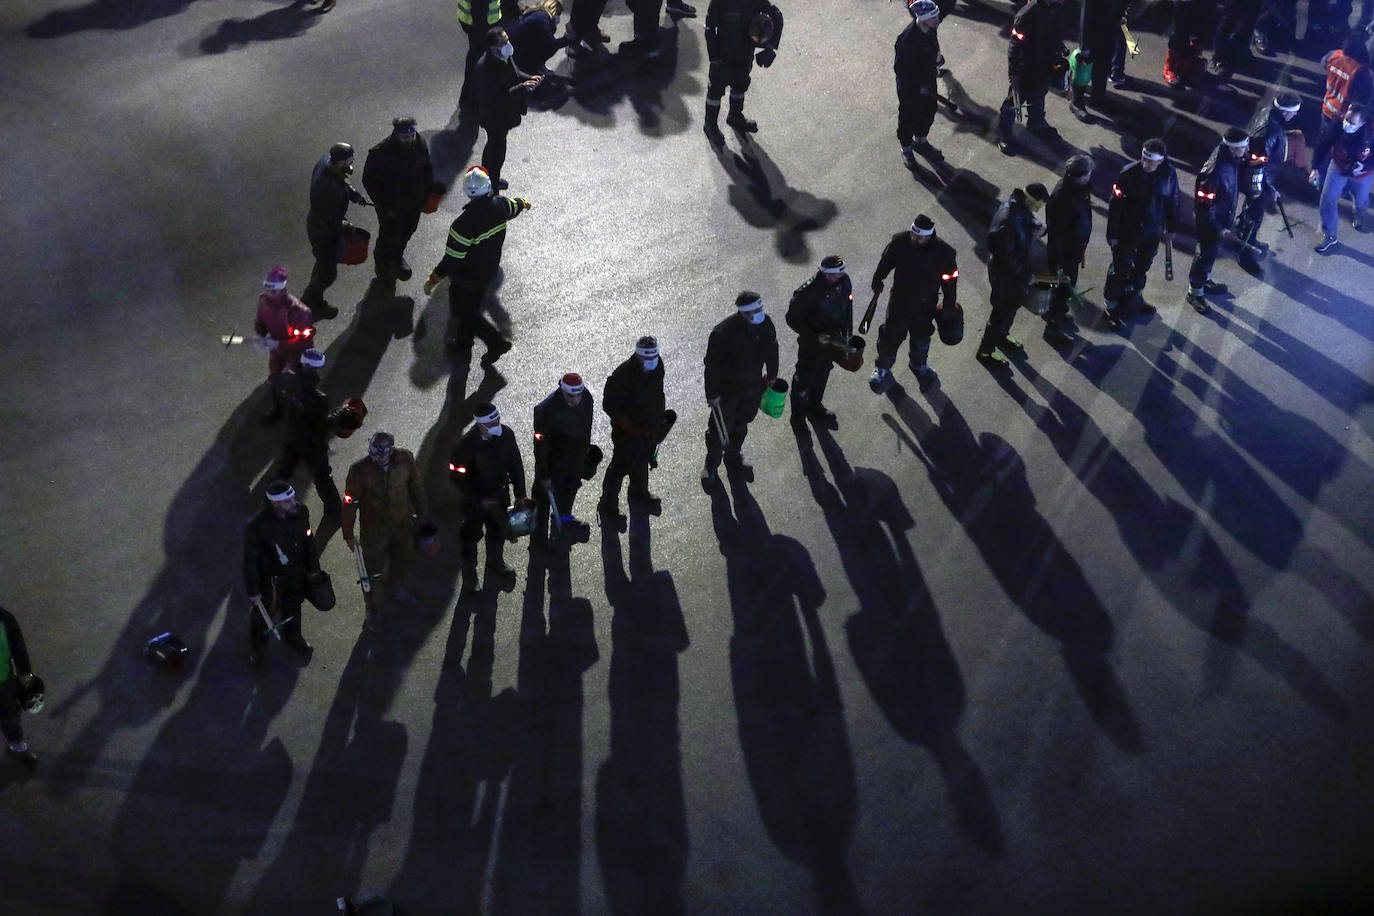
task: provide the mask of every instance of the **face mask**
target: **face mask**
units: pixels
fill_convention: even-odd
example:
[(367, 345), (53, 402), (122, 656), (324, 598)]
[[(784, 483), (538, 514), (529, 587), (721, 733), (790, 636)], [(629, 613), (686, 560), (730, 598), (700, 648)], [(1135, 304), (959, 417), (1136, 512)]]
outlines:
[(752, 325), (758, 325), (762, 323), (766, 316), (765, 312), (761, 309), (751, 312), (747, 317)]
[(659, 363), (659, 357), (655, 357), (650, 360), (641, 360), (641, 364), (644, 371), (648, 372), (656, 369)]
[(485, 428), (492, 437), (500, 436), (503, 432), (503, 428), (499, 423)]
[(498, 56), (503, 60), (509, 59), (512, 55), (514, 50), (513, 46), (509, 41), (501, 45), (497, 50)]
[(1342, 128), (1345, 133), (1352, 134), (1359, 130), (1360, 125), (1355, 125), (1348, 121), (1342, 120)]

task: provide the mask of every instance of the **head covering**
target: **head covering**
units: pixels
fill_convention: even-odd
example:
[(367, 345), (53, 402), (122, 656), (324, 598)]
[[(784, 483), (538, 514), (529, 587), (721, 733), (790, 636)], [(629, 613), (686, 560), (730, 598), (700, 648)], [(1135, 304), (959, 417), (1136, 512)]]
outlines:
[(760, 294), (753, 291), (747, 290), (741, 292), (736, 298), (735, 303), (737, 310), (741, 312), (751, 312), (762, 308), (762, 299)]
[(301, 364), (307, 367), (317, 369), (321, 368), (325, 365), (326, 359), (325, 354), (314, 348), (310, 348), (301, 353)]
[(398, 134), (410, 132), (415, 132), (417, 122), (415, 117), (408, 116), (394, 118), (392, 122), (393, 132)]
[(394, 436), (388, 432), (379, 430), (373, 434), (369, 440), (369, 449), (378, 448), (382, 448), (389, 449), (394, 448)]
[(334, 144), (329, 151), (329, 162), (334, 163), (343, 162), (354, 158), (354, 151), (351, 145), (345, 142), (340, 142)]
[(267, 290), (281, 290), (285, 288), (287, 284), (288, 273), (286, 268), (281, 266), (274, 266), (268, 272), (263, 281), (263, 288)]
[(1043, 203), (1048, 200), (1049, 193), (1044, 184), (1038, 182), (1034, 182), (1025, 186), (1025, 192), (1028, 197), (1038, 202)]
[(822, 273), (831, 274), (841, 274), (845, 273), (845, 267), (843, 259), (837, 255), (827, 255), (820, 263), (820, 269)]
[(907, 0), (908, 11), (912, 18), (920, 22), (938, 18), (941, 13), (935, 0)]
[(1227, 129), (1223, 135), (1222, 141), (1224, 145), (1231, 147), (1248, 147), (1250, 138), (1246, 131), (1238, 127), (1232, 127)]
[(1065, 167), (1065, 175), (1069, 177), (1083, 177), (1091, 172), (1094, 164), (1092, 158), (1086, 155), (1078, 154), (1069, 158)]
[(911, 226), (911, 231), (918, 235), (934, 235), (935, 225), (932, 219), (928, 216), (924, 214), (920, 214), (914, 220)]
[(569, 394), (579, 394), (586, 390), (581, 377), (578, 373), (572, 372), (568, 372), (560, 379), (560, 389)]
[(296, 494), (294, 490), (288, 482), (278, 479), (269, 483), (266, 489), (266, 495), (268, 500), (272, 502), (285, 502), (294, 499)]
[(488, 402), (484, 402), (475, 406), (474, 411), (474, 418), (477, 423), (492, 423), (499, 422), (500, 416), (499, 412), (493, 404)]
[(637, 341), (635, 351), (636, 355), (642, 358), (651, 359), (658, 357), (659, 353), (658, 345), (655, 337), (651, 336), (644, 336)]
[(1301, 99), (1296, 93), (1289, 91), (1282, 91), (1276, 97), (1273, 103), (1274, 107), (1282, 111), (1290, 112), (1299, 110), (1301, 106)]
[(1163, 160), (1167, 155), (1167, 148), (1163, 139), (1159, 138), (1153, 138), (1148, 140), (1142, 145), (1141, 157), (1154, 160)]

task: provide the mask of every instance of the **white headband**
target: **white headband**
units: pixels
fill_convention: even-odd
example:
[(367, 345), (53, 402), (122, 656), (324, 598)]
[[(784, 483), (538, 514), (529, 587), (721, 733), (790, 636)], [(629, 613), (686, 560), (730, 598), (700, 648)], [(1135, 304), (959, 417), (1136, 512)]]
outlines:
[(484, 424), (498, 422), (500, 418), (499, 410), (493, 407), (492, 411), (488, 414), (481, 416), (477, 416), (474, 418), (476, 422)]
[(636, 346), (635, 353), (642, 358), (649, 359), (656, 358), (659, 354), (659, 350), (657, 346), (651, 347), (640, 347)]
[(751, 312), (763, 308), (763, 302), (761, 297), (746, 303), (736, 305), (738, 312)]
[(846, 273), (843, 265), (836, 267), (823, 267), (819, 269), (821, 273), (833, 275)]
[(914, 221), (909, 231), (919, 236), (929, 236), (934, 234), (934, 228), (933, 226), (927, 229), (919, 228)]
[(320, 368), (324, 366), (326, 361), (324, 354), (312, 348), (302, 353), (301, 362), (305, 366), (313, 368)]
[(1300, 100), (1291, 106), (1285, 106), (1276, 98), (1274, 102), (1274, 105), (1278, 110), (1286, 112), (1293, 112), (1298, 111), (1301, 107), (1301, 102)]
[(271, 290), (276, 291), (285, 289), (287, 284), (285, 280), (275, 282), (264, 280), (262, 285), (265, 290)]
[(581, 383), (574, 386), (560, 380), (559, 387), (565, 392), (569, 394), (577, 394), (585, 391), (585, 385)]
[(285, 502), (294, 499), (296, 495), (294, 489), (289, 486), (284, 492), (278, 494), (268, 493), (267, 496), (268, 500), (274, 502)]
[(1162, 154), (1148, 151), (1142, 151), (1141, 156), (1143, 159), (1147, 159), (1153, 161), (1161, 161), (1166, 157)]

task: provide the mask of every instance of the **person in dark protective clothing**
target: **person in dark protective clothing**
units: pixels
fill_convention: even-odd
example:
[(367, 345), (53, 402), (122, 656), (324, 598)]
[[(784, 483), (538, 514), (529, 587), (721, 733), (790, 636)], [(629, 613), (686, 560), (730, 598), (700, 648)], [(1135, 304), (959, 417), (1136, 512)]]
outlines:
[(1324, 129), (1314, 150), (1329, 159), (1319, 203), (1323, 236), (1315, 251), (1325, 254), (1336, 246), (1340, 199), (1347, 190), (1352, 193), (1354, 200), (1354, 215), (1351, 226), (1362, 233), (1367, 225), (1364, 216), (1370, 194), (1371, 178), (1374, 174), (1374, 159), (1371, 155), (1371, 134), (1366, 107), (1354, 103), (1345, 112), (1342, 118)]
[[(734, 313), (716, 324), (709, 335), (704, 362), (704, 385), (709, 414), (705, 437), (706, 455), (701, 477), (707, 481), (716, 479), (723, 452), (727, 469), (752, 480), (752, 468), (744, 461), (742, 448), (749, 424), (758, 414), (762, 394), (777, 376), (779, 356), (776, 329), (772, 320), (765, 312), (760, 294), (747, 290), (737, 295)], [(722, 423), (726, 441), (722, 440)]]
[[(620, 54), (656, 57), (661, 53), (659, 34), (660, 13), (664, 5), (663, 0), (625, 0), (632, 13), (634, 39), (623, 43), (619, 47)], [(695, 18), (697, 10), (682, 0), (668, 0), (667, 10), (674, 21), (683, 18)]]
[(515, 584), (516, 572), (502, 560), (508, 526), (506, 518), (513, 490), (516, 501), (526, 500), (526, 486), (523, 462), (514, 431), (503, 426), (497, 408), (489, 403), (476, 405), (474, 423), (456, 445), (450, 463), (450, 476), (462, 499), (461, 550), (466, 592), (478, 591), (476, 576), (477, 547), (485, 529), (487, 575), (494, 574), (507, 585)]
[(1268, 56), (1274, 54), (1276, 49), (1286, 49), (1291, 47), (1295, 36), (1296, 14), (1296, 0), (1261, 0), (1259, 16), (1255, 24), (1251, 40), (1251, 48), (1254, 53)]
[(870, 285), (875, 295), (882, 293), (886, 276), (893, 271), (893, 287), (877, 339), (875, 368), (868, 385), (876, 393), (882, 393), (892, 383), (891, 371), (901, 344), (910, 336), (909, 366), (922, 388), (928, 388), (938, 380), (938, 374), (927, 363), (937, 313), (946, 308), (957, 308), (957, 286), (959, 274), (956, 253), (953, 247), (937, 236), (934, 221), (928, 216), (920, 213), (907, 231), (894, 234), (885, 246)]
[(363, 183), (377, 210), (378, 232), (374, 252), (375, 274), (384, 281), (409, 280), (413, 270), (404, 257), (405, 248), (418, 225), (419, 217), (431, 193), (443, 193), (446, 186), (435, 181), (429, 151), (425, 140), (418, 134), (414, 117), (398, 117), (392, 121), (392, 134), (370, 149), (364, 166)]
[(1194, 212), (1198, 246), (1189, 274), (1189, 290), (1186, 299), (1199, 313), (1207, 313), (1211, 308), (1205, 297), (1210, 294), (1220, 295), (1227, 293), (1227, 286), (1212, 280), (1210, 274), (1223, 238), (1236, 238), (1232, 230), (1240, 190), (1239, 179), (1239, 164), (1249, 155), (1250, 137), (1243, 129), (1234, 127), (1228, 129), (1196, 177), (1194, 189)]
[(656, 449), (676, 420), (676, 414), (666, 409), (664, 386), (664, 367), (656, 338), (647, 335), (638, 340), (633, 355), (620, 364), (608, 378), (603, 393), (603, 410), (611, 419), (613, 452), (605, 473), (598, 512), (603, 524), (620, 522), (623, 518), (619, 510), (619, 495), (623, 482), (629, 477), (628, 500), (642, 505), (653, 515), (661, 513), (661, 501), (648, 490), (648, 472), (655, 459)]
[(818, 271), (793, 292), (786, 315), (786, 323), (797, 335), (798, 356), (791, 382), (792, 397), (797, 409), (832, 427), (837, 426), (835, 415), (824, 406), (823, 400), (831, 370), (836, 346), (846, 346), (853, 327), (852, 281), (846, 272), (843, 259), (837, 255), (829, 255), (822, 259)]
[(345, 236), (353, 227), (346, 217), (349, 203), (353, 202), (365, 206), (371, 205), (346, 179), (353, 173), (354, 153), (350, 143), (335, 143), (326, 155), (317, 162), (313, 170), (310, 187), (310, 205), (306, 224), (308, 237), (315, 260), (309, 282), (301, 297), (317, 318), (328, 319), (337, 316), (339, 310), (324, 300), (324, 292), (335, 281)]
[(272, 615), (284, 636), (285, 643), (300, 654), (308, 655), (313, 649), (301, 634), (301, 613), (309, 576), (319, 572), (308, 509), (297, 501), (295, 490), (285, 480), (273, 480), (266, 489), (268, 504), (249, 521), (245, 531), (244, 562), (245, 585), (251, 603), (249, 635), (250, 641), (249, 664), (256, 666), (261, 663), (269, 631), (264, 611)]
[(470, 348), (477, 336), (488, 346), (481, 363), (489, 366), (511, 348), (511, 343), (483, 316), (482, 307), (487, 291), (499, 268), (508, 221), (531, 209), (531, 203), (523, 198), (509, 198), (496, 194), (491, 180), (485, 168), (474, 166), (463, 175), (462, 188), (470, 200), (450, 226), (444, 256), (432, 271), (424, 286), (425, 295), (432, 294), (439, 281), (446, 277), (450, 280), (449, 296), (450, 322), (447, 341), (450, 346)]
[(1246, 243), (1239, 260), (1243, 268), (1252, 273), (1263, 271), (1259, 255), (1268, 251), (1268, 246), (1257, 238), (1267, 207), (1279, 198), (1273, 183), (1279, 168), (1287, 160), (1288, 150), (1287, 126), (1300, 110), (1301, 100), (1295, 93), (1283, 91), (1270, 104), (1260, 106), (1245, 128), (1249, 141), (1249, 147), (1239, 166), (1239, 210), (1236, 222), (1236, 236)]
[(586, 470), (591, 443), (595, 401), (578, 373), (570, 372), (563, 375), (557, 388), (534, 408), (534, 474), (538, 489), (536, 497), (545, 503), (552, 492), (554, 506), (550, 508), (550, 523), (554, 532), (582, 533), (590, 529), (588, 525), (574, 516), (573, 507)]
[(1073, 339), (1066, 327), (1072, 323), (1069, 307), (1070, 292), (1077, 287), (1079, 270), (1084, 262), (1086, 249), (1091, 237), (1093, 219), (1091, 198), (1093, 162), (1088, 155), (1075, 155), (1065, 164), (1064, 175), (1051, 193), (1046, 209), (1047, 249), (1047, 267), (1060, 281), (1055, 285), (1045, 316), (1045, 339), (1052, 343), (1067, 343)]
[(267, 425), (281, 419), (284, 414), (284, 399), (281, 384), (282, 372), (299, 366), (301, 354), (311, 346), (315, 321), (311, 310), (286, 290), (288, 274), (286, 268), (277, 266), (270, 269), (263, 282), (258, 302), (254, 328), (260, 347), (268, 352), (268, 381), (272, 407), (259, 419)]
[(1166, 86), (1172, 89), (1183, 90), (1203, 72), (1206, 62), (1201, 50), (1213, 33), (1216, 0), (1172, 0), (1173, 19), (1169, 34), (1162, 74)]
[(1033, 133), (1052, 134), (1055, 129), (1046, 121), (1044, 102), (1058, 67), (1067, 66), (1068, 51), (1062, 41), (1058, 13), (1063, 0), (1030, 0), (1013, 18), (1008, 49), (1009, 90), (1001, 106), (997, 127), (998, 148), (1008, 155), (1014, 151), (1011, 138), (1013, 120), (1018, 118), (1018, 110), (1024, 105), (1027, 120), (1026, 127)]
[[(379, 430), (369, 440), (367, 455), (352, 464), (347, 471), (341, 525), (343, 540), (350, 552), (359, 544), (369, 577), (380, 578), (398, 604), (413, 607), (418, 602), (404, 586), (415, 555), (415, 523), (425, 516), (425, 493), (414, 455), (410, 450), (395, 447), (394, 436)], [(382, 629), (374, 591), (366, 592), (366, 624), (373, 632)], [(355, 542), (354, 530), (355, 518), (360, 534)]]
[(774, 63), (783, 28), (783, 16), (778, 7), (764, 0), (711, 0), (705, 22), (706, 42), (709, 62), (704, 131), (714, 145), (724, 144), (724, 136), (718, 125), (720, 104), (728, 85), (730, 92), (730, 110), (725, 123), (739, 132), (754, 133), (758, 125), (743, 114), (744, 98), (751, 81), (751, 72), (754, 61), (766, 69)]
[(1044, 230), (1036, 215), (1046, 206), (1049, 194), (1042, 184), (1032, 183), (1023, 188), (1014, 189), (1008, 199), (1001, 204), (994, 215), (986, 240), (991, 303), (991, 313), (976, 353), (977, 358), (988, 366), (1005, 367), (1008, 361), (1001, 351), (1019, 354), (1024, 353), (1024, 345), (1009, 333), (1017, 311), (1025, 301), (1033, 275), (1030, 259), (1030, 249), (1033, 239)]
[(317, 493), (323, 502), (323, 515), (337, 515), (343, 506), (333, 480), (329, 459), (329, 445), (334, 433), (336, 416), (331, 413), (327, 397), (318, 387), (320, 370), (325, 364), (325, 354), (310, 348), (302, 356), (300, 366), (291, 372), (295, 377), (287, 387), (287, 422), (282, 451), (274, 477), (289, 481), (299, 463), (304, 462), (312, 475)]
[(476, 64), (487, 48), (487, 33), (500, 25), (502, 18), (502, 0), (457, 0), (457, 19), (467, 38), (468, 47), (465, 58), (463, 84), (460, 91), (459, 107), (467, 107), (476, 104), (475, 81)]
[(479, 60), (475, 71), (478, 121), (486, 134), (481, 161), (497, 190), (504, 190), (508, 185), (500, 176), (506, 158), (508, 133), (517, 126), (528, 109), (528, 94), (541, 84), (543, 76), (521, 71), (513, 62), (514, 47), (505, 30), (497, 28), (487, 33), (487, 50)]
[(1167, 150), (1163, 139), (1154, 138), (1144, 142), (1139, 161), (1129, 164), (1121, 170), (1115, 180), (1109, 205), (1106, 238), (1112, 253), (1112, 261), (1104, 284), (1105, 318), (1110, 326), (1119, 330), (1134, 308), (1149, 314), (1155, 310), (1142, 299), (1148, 273), (1162, 241), (1171, 244), (1178, 216), (1178, 183), (1175, 171), (1167, 159)]
[(0, 607), (0, 730), (6, 741), (6, 752), (30, 770), (37, 768), (38, 758), (24, 738), (21, 717), (25, 708), (35, 711), (42, 706), (41, 681), (34, 674), (22, 631), (16, 617), (4, 607)]
[(936, 32), (941, 19), (941, 10), (933, 0), (908, 0), (908, 10), (913, 19), (896, 39), (894, 47), (894, 63), (898, 100), (898, 137), (904, 161), (909, 169), (916, 166), (915, 153), (939, 159), (944, 156), (927, 140), (937, 107), (939, 61), (942, 57)]
[(1091, 105), (1101, 109), (1107, 102), (1109, 80), (1119, 86), (1125, 83), (1124, 67), (1126, 55), (1125, 41), (1121, 26), (1126, 17), (1127, 0), (1097, 0), (1084, 4), (1080, 23), (1080, 49), (1090, 54), (1093, 65), (1089, 82), (1091, 89)]
[(1208, 74), (1224, 79), (1230, 75), (1249, 53), (1250, 40), (1262, 9), (1261, 3), (1256, 0), (1219, 0), (1217, 14), (1217, 21), (1211, 47), (1212, 57), (1207, 67)]
[(600, 57), (606, 54), (605, 45), (611, 37), (600, 29), (599, 22), (605, 8), (607, 0), (573, 0), (568, 26), (564, 38), (568, 45), (568, 54), (573, 55), (588, 53)]

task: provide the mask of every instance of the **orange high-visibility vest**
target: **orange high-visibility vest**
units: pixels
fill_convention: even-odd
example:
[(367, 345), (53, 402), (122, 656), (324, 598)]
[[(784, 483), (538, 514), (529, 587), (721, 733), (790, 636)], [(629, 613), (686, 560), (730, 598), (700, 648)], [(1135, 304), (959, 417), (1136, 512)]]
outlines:
[(1342, 115), (1349, 100), (1350, 87), (1355, 77), (1366, 65), (1346, 55), (1341, 50), (1335, 50), (1327, 63), (1326, 83), (1327, 89), (1323, 102), (1323, 116), (1329, 119), (1336, 119)]

